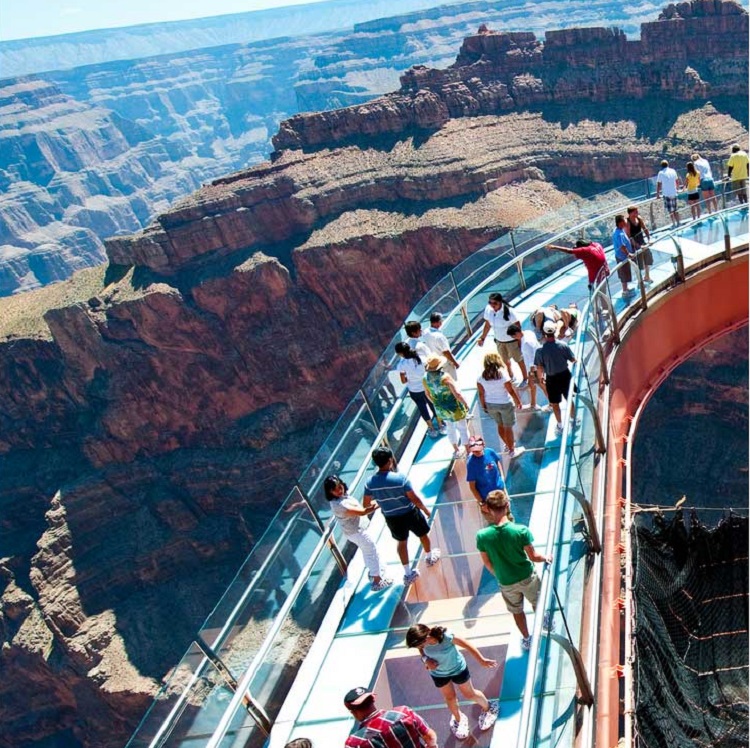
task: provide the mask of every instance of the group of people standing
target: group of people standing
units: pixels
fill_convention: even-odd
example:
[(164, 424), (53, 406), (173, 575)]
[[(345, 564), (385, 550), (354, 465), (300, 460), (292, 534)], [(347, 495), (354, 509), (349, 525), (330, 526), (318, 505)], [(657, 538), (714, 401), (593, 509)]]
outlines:
[[(500, 455), (486, 446), (481, 435), (470, 436), (467, 421), (470, 408), (456, 381), (459, 365), (442, 330), (443, 315), (432, 313), (429, 331), (423, 332), (421, 323), (409, 320), (405, 326), (407, 340), (395, 346), (399, 359), (397, 370), (433, 439), (447, 433), (456, 457), (467, 457), (466, 481), (488, 524), (476, 534), (476, 546), (483, 564), (496, 579), (503, 599), (521, 635), (522, 649), (529, 650), (532, 641), (523, 607), (526, 599), (535, 611), (541, 582), (533, 564), (553, 560), (537, 552), (530, 529), (513, 521)], [(530, 320), (537, 333), (523, 329), (517, 314), (499, 293), (491, 293), (483, 317), (483, 327), (477, 342), (481, 348), (491, 334), (497, 350), (486, 354), (477, 384), (478, 405), (497, 425), (498, 434), (511, 460), (525, 451), (514, 438), (515, 412), (523, 407), (511, 370), (515, 361), (523, 377), (518, 389), (529, 388), (531, 409), (538, 410), (536, 388), (542, 389), (555, 416), (557, 433), (563, 432), (562, 401), (567, 399), (571, 384), (570, 364), (576, 361), (565, 339), (578, 325), (578, 312), (575, 306), (559, 311), (554, 305), (538, 309)], [(421, 576), (409, 561), (407, 541), (411, 533), (419, 539), (428, 567), (440, 562), (441, 549), (431, 546), (429, 520), (431, 513), (404, 474), (398, 471), (394, 454), (384, 446), (371, 452), (376, 471), (366, 482), (362, 503), (349, 494), (346, 484), (335, 474), (325, 479), (324, 491), (347, 538), (362, 548), (373, 591), (382, 591), (392, 585), (367, 526), (370, 516), (379, 509), (395, 542), (407, 587)], [(406, 633), (406, 646), (416, 649), (435, 687), (440, 690), (450, 713), (450, 730), (460, 740), (469, 736), (468, 718), (459, 708), (458, 695), (480, 705), (479, 729), (488, 730), (498, 718), (498, 703), (473, 686), (463, 649), (483, 667), (492, 668), (498, 664), (445, 627), (415, 624)], [(409, 707), (377, 708), (373, 691), (359, 686), (345, 694), (344, 705), (360, 724), (346, 742), (347, 748), (373, 748), (380, 745), (437, 748), (437, 733)], [(616, 215), (613, 245), (618, 264), (634, 255), (644, 273), (644, 283), (651, 283), (650, 233), (636, 206), (630, 206), (626, 215)], [(685, 186), (693, 218), (699, 218), (701, 195), (709, 212), (718, 210), (710, 164), (696, 152), (686, 167)], [(610, 273), (603, 247), (595, 242), (579, 240), (574, 248), (548, 244), (548, 249), (568, 253), (583, 261), (588, 271), (589, 289)], [(657, 179), (657, 197), (661, 196), (674, 224), (680, 223), (676, 196), (683, 183), (664, 160)], [(748, 158), (740, 146), (734, 146), (728, 167), (733, 189), (741, 203), (747, 201)], [(624, 296), (630, 295), (630, 263), (617, 270)], [(287, 744), (287, 748), (313, 748), (311, 741), (302, 737)], [(575, 423), (575, 410), (570, 403), (570, 419)]]

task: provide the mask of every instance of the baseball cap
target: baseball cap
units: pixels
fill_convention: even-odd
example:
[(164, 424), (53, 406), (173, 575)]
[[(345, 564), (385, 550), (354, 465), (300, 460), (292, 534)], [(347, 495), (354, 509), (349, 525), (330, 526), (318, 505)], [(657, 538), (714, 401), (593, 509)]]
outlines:
[(375, 694), (365, 687), (356, 687), (347, 692), (344, 698), (344, 704), (348, 706), (359, 706), (369, 697)]
[(547, 334), (555, 334), (557, 327), (555, 322), (551, 320), (547, 320), (543, 326), (543, 332)]

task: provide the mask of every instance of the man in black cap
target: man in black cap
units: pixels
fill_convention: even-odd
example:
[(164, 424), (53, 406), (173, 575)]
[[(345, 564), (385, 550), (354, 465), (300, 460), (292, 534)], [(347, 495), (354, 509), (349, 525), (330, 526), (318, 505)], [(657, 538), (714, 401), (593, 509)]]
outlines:
[(359, 723), (358, 729), (348, 737), (345, 744), (346, 748), (375, 748), (385, 745), (391, 748), (437, 748), (437, 735), (420, 716), (408, 707), (404, 706), (394, 707), (388, 710), (378, 709), (375, 704), (375, 694), (365, 687), (358, 687), (349, 691), (344, 698), (344, 704)]

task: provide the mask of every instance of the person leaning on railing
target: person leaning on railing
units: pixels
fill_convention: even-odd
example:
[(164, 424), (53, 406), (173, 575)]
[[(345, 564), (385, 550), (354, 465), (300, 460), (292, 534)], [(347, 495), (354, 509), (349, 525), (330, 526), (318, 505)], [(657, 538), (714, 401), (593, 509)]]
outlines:
[(591, 291), (601, 274), (609, 276), (609, 269), (604, 250), (601, 244), (596, 242), (580, 239), (576, 241), (576, 246), (572, 248), (550, 244), (545, 247), (549, 250), (560, 251), (574, 256), (583, 262), (587, 270), (589, 283), (588, 287)]

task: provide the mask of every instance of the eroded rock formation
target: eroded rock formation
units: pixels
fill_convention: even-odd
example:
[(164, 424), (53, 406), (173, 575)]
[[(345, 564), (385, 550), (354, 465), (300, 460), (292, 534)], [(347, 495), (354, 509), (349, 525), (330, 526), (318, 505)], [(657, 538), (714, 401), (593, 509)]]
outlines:
[[(0, 745), (17, 747), (51, 736), (84, 746), (121, 746), (163, 673), (173, 666), (245, 554), (262, 531), (325, 428), (347, 402), (408, 310), (438, 276), (498, 233), (565, 203), (569, 196), (557, 185), (622, 182), (651, 174), (662, 152), (684, 159), (697, 148), (710, 158), (725, 155), (727, 144), (746, 136), (746, 120), (735, 117), (734, 98), (685, 100), (676, 88), (656, 98), (612, 100), (461, 114), (417, 131), (398, 126), (399, 108), (388, 111), (391, 135), (383, 136), (379, 102), (359, 111), (360, 134), (342, 146), (283, 150), (269, 163), (214, 181), (161, 216), (146, 232), (109, 242), (110, 265), (81, 271), (65, 282), (0, 301), (0, 488), (2, 563), (0, 718)], [(316, 131), (339, 120), (346, 112), (315, 119)], [(440, 109), (441, 94), (425, 89), (424, 97)], [(448, 73), (419, 70), (414, 75), (436, 80)], [(603, 44), (620, 43), (618, 34), (606, 32)], [(483, 34), (491, 45), (503, 36)], [(684, 61), (698, 71), (704, 62)]]

